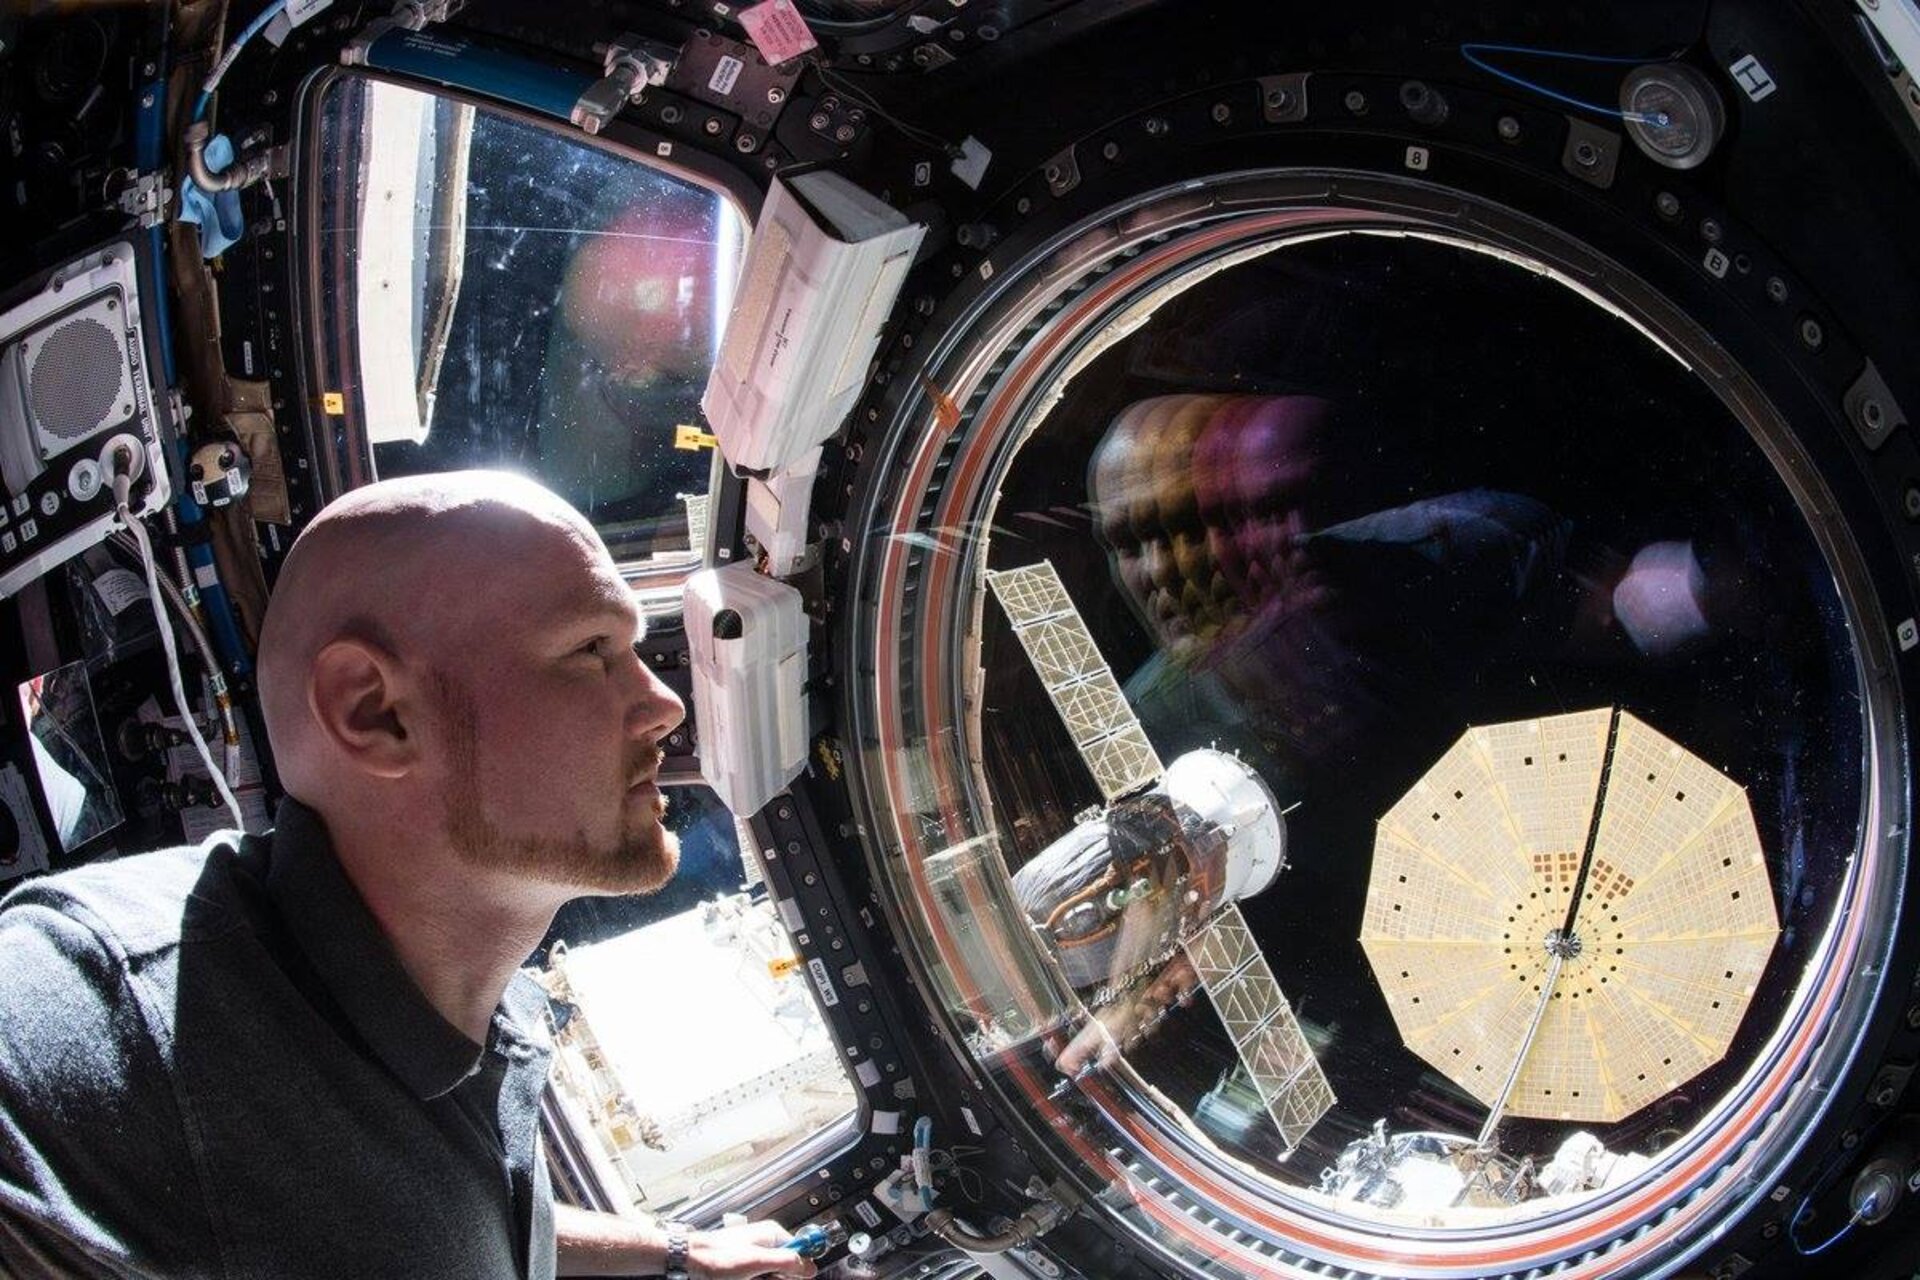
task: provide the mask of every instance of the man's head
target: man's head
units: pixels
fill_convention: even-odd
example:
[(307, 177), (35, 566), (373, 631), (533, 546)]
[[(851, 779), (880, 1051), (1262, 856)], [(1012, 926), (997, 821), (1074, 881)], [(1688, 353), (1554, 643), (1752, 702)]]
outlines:
[(538, 484), (505, 473), (461, 472), (385, 481), (354, 491), (327, 507), (298, 539), (279, 577), (262, 632), (259, 663), (263, 713), (287, 792), (319, 812), (338, 841), (389, 841), (388, 857), (406, 860), (405, 840), (447, 849), (473, 877), (545, 888), (554, 896), (655, 889), (671, 875), (678, 857), (655, 783), (660, 739), (684, 717), (683, 704), (637, 658), (641, 616), (601, 539), (580, 515)]

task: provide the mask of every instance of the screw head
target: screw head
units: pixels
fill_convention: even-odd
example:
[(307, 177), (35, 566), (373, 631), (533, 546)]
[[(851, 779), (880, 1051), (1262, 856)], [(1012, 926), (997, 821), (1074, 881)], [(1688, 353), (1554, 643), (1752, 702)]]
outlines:
[(1862, 402), (1860, 411), (1864, 424), (1870, 428), (1876, 430), (1884, 423), (1885, 413), (1882, 404), (1876, 398), (1868, 398)]
[(1655, 204), (1656, 210), (1661, 217), (1671, 220), (1678, 217), (1682, 207), (1679, 198), (1671, 192), (1663, 191), (1657, 194)]
[(1120, 148), (1118, 142), (1108, 141), (1102, 148), (1102, 157), (1109, 161), (1116, 160), (1120, 154)]
[(1824, 329), (1815, 318), (1808, 316), (1801, 319), (1799, 326), (1799, 335), (1804, 345), (1813, 350), (1817, 350), (1824, 344)]
[(777, 105), (783, 102), (786, 96), (785, 90), (781, 86), (775, 85), (768, 88), (766, 92), (767, 101), (771, 104)]
[(1717, 220), (1710, 218), (1701, 220), (1700, 231), (1703, 238), (1710, 244), (1717, 244), (1723, 239), (1724, 230)]
[(1593, 143), (1586, 141), (1577, 142), (1574, 152), (1574, 160), (1581, 168), (1593, 168), (1599, 163), (1600, 153)]
[(1503, 115), (1496, 121), (1496, 132), (1498, 137), (1504, 141), (1512, 142), (1518, 139), (1521, 133), (1521, 125), (1517, 118), (1510, 115)]
[(1230, 106), (1223, 102), (1218, 102), (1212, 105), (1210, 112), (1211, 119), (1216, 123), (1221, 124), (1228, 123), (1232, 117), (1232, 111)]
[(1766, 284), (1766, 292), (1769, 299), (1776, 303), (1781, 303), (1787, 300), (1790, 292), (1786, 283), (1781, 277), (1775, 276), (1769, 278)]
[(1368, 101), (1365, 94), (1358, 90), (1350, 90), (1343, 96), (1343, 104), (1348, 111), (1356, 116), (1365, 114), (1368, 109)]
[(705, 131), (708, 137), (711, 137), (719, 132), (724, 126), (717, 120), (709, 118), (706, 123), (699, 127)]

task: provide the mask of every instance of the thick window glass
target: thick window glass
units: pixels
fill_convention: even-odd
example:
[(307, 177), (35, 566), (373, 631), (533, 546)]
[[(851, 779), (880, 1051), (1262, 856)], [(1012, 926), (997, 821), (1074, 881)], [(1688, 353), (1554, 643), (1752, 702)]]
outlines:
[(553, 1085), (574, 1128), (592, 1134), (589, 1157), (602, 1165), (602, 1183), (624, 1190), (634, 1207), (662, 1215), (702, 1201), (749, 1177), (811, 1138), (831, 1143), (855, 1114), (857, 1100), (840, 1051), (819, 1015), (809, 983), (736, 821), (713, 793), (703, 787), (673, 789), (667, 824), (680, 841), (680, 870), (665, 888), (651, 896), (581, 899), (562, 909), (535, 960), (535, 972), (555, 1002), (558, 1052)]
[(499, 467), (532, 474), (588, 513), (623, 563), (689, 561), (689, 499), (707, 493), (712, 457), (700, 427), (699, 401), (728, 311), (745, 227), (727, 200), (711, 190), (569, 135), (428, 93), (360, 78), (341, 78), (321, 98), (318, 126), (317, 344), (323, 419), (335, 428), (319, 450), (339, 490), (376, 478), (468, 467)]

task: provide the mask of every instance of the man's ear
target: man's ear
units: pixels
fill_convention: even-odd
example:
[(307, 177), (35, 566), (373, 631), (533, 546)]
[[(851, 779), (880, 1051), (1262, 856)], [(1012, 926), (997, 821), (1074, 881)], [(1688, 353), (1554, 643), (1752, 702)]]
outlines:
[(383, 647), (364, 638), (342, 637), (323, 646), (313, 659), (308, 686), (309, 707), (323, 734), (348, 762), (374, 776), (391, 779), (404, 776), (417, 764), (419, 747), (406, 675), (399, 661)]

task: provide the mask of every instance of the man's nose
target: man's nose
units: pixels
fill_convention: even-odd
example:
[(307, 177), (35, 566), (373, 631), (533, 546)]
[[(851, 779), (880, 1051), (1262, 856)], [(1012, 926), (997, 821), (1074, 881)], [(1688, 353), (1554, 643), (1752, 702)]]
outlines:
[(636, 662), (641, 684), (627, 713), (627, 731), (631, 737), (654, 741), (664, 737), (685, 720), (686, 707), (680, 696), (643, 663)]

